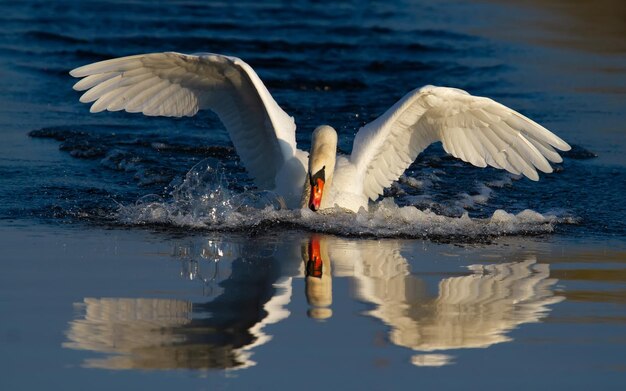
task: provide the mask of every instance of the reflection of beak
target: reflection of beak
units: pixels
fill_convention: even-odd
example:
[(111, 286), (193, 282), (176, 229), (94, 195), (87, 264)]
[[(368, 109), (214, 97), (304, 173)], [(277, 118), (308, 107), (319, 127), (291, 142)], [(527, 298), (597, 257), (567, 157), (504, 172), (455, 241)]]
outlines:
[(320, 178), (316, 178), (314, 183), (311, 187), (311, 192), (309, 200), (309, 208), (314, 211), (319, 210), (323, 193), (324, 184), (325, 184), (324, 180)]
[(323, 270), (323, 261), (321, 256), (320, 247), (320, 242), (318, 238), (312, 237), (309, 243), (309, 258), (306, 265), (306, 276), (321, 278)]

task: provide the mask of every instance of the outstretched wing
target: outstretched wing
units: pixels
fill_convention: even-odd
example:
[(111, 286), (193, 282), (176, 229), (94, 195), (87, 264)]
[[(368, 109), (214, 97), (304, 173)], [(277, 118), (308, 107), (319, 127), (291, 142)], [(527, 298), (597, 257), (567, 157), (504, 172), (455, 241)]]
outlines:
[(273, 189), (275, 177), (284, 162), (292, 158), (296, 153), (295, 122), (278, 105), (253, 69), (239, 58), (207, 53), (192, 55), (170, 52), (130, 56), (104, 61), (77, 68), (70, 72), (71, 76), (84, 78), (74, 85), (74, 90), (86, 91), (79, 100), (84, 103), (94, 102), (90, 112), (125, 110), (129, 112), (139, 112), (151, 116), (192, 116), (202, 109), (209, 109), (216, 112), (228, 131), (235, 148), (247, 170), (255, 179), (260, 188)]
[(446, 152), (478, 167), (492, 166), (517, 174), (523, 174), (534, 181), (539, 179), (536, 169), (546, 173), (553, 172), (549, 162), (562, 162), (561, 158), (554, 148), (564, 151), (571, 149), (567, 143), (540, 125), (517, 112), (488, 98), (473, 96), (462, 90), (443, 87), (426, 86), (409, 93), (378, 118), (360, 129), (355, 138), (351, 158), (363, 180), (364, 194), (374, 201), (395, 180), (399, 177), (426, 147), (435, 141), (441, 141)]

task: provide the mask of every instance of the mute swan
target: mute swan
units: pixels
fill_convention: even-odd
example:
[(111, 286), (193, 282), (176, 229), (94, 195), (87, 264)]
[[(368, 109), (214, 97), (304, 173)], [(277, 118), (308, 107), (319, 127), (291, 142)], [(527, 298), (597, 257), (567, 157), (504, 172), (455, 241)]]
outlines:
[(362, 127), (355, 136), (351, 156), (337, 155), (337, 132), (329, 126), (320, 126), (314, 131), (310, 156), (296, 146), (294, 119), (280, 108), (253, 69), (239, 58), (209, 53), (190, 55), (172, 52), (165, 52), (124, 57), (90, 64), (71, 70), (71, 75), (82, 79), (73, 86), (75, 90), (86, 91), (79, 100), (84, 103), (94, 102), (90, 112), (126, 110), (152, 116), (192, 116), (204, 108), (215, 112), (224, 124), (243, 164), (259, 188), (274, 191), (283, 197), (289, 208), (308, 207), (315, 211), (336, 206), (357, 212), (363, 206), (367, 211), (369, 199), (376, 200), (408, 167), (427, 146), (439, 140), (447, 153), (479, 167), (493, 166), (538, 181), (537, 169), (546, 173), (553, 172), (549, 162), (562, 162), (555, 148), (564, 151), (571, 149), (567, 143), (540, 125), (520, 114), (488, 98), (472, 96), (463, 90), (429, 85), (411, 91), (378, 118)]

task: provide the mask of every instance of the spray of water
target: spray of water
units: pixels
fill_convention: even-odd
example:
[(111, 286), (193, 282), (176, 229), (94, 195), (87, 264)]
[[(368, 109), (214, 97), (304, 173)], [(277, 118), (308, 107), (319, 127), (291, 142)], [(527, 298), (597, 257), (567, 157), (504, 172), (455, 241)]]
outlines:
[(514, 215), (498, 209), (488, 218), (470, 218), (467, 212), (456, 218), (437, 214), (429, 209), (422, 210), (412, 206), (397, 206), (392, 198), (385, 198), (371, 207), (369, 211), (360, 210), (357, 214), (338, 209), (325, 210), (322, 214), (307, 209), (287, 210), (280, 196), (272, 192), (249, 190), (238, 192), (229, 189), (222, 167), (216, 159), (206, 159), (195, 165), (179, 184), (175, 185), (168, 198), (155, 195), (144, 196), (133, 205), (119, 207), (118, 218), (123, 224), (136, 225), (150, 224), (213, 230), (246, 230), (262, 225), (291, 227), (295, 226), (310, 230), (347, 236), (448, 238), (458, 237), (475, 238), (506, 235), (547, 233), (553, 231), (556, 224), (572, 222), (568, 219), (554, 215), (544, 215), (528, 209)]

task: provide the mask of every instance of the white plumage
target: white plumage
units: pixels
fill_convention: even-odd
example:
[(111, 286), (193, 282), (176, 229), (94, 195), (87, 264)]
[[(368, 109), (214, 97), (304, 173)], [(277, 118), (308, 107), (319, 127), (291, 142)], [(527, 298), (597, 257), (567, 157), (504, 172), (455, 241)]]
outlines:
[[(240, 59), (211, 53), (191, 55), (168, 52), (131, 56), (94, 63), (72, 70), (71, 76), (83, 78), (74, 85), (75, 90), (86, 91), (79, 100), (84, 103), (92, 103), (91, 112), (126, 110), (152, 116), (192, 116), (202, 109), (213, 110), (224, 124), (243, 163), (259, 188), (275, 191), (284, 197), (289, 207), (298, 207), (307, 181), (308, 154), (296, 147), (294, 120), (280, 108), (253, 69)], [(337, 206), (356, 211), (361, 207), (367, 209), (368, 199), (376, 200), (391, 183), (396, 180), (427, 146), (440, 140), (446, 152), (478, 167), (490, 166), (538, 180), (537, 170), (547, 173), (553, 172), (549, 162), (562, 162), (555, 149), (565, 151), (571, 149), (567, 143), (534, 121), (488, 98), (473, 96), (462, 90), (444, 87), (426, 86), (410, 92), (378, 118), (360, 129), (354, 140), (350, 157), (322, 156), (317, 159), (334, 168), (322, 201), (322, 209)]]

